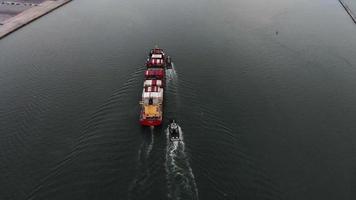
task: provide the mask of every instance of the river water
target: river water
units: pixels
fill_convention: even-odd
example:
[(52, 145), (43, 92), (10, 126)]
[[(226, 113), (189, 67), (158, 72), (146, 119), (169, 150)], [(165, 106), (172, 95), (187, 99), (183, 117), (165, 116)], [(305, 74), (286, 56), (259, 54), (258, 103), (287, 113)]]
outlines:
[[(76, 0), (19, 30), (0, 41), (0, 199), (197, 199), (206, 200), (229, 199), (356, 199), (356, 27), (337, 0), (221, 0), (185, 0), (181, 1), (163, 0), (140, 1), (136, 0)], [(173, 57), (175, 70), (170, 71), (165, 96), (165, 124), (159, 128), (141, 128), (138, 123), (139, 101), (142, 90), (144, 63), (148, 50), (157, 44)], [(168, 118), (177, 118), (185, 138), (178, 144), (171, 144), (165, 135)]]

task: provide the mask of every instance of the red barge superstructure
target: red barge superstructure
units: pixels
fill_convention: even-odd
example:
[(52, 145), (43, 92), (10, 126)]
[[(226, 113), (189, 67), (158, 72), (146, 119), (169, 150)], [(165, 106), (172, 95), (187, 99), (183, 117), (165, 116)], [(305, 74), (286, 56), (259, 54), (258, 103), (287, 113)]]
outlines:
[(142, 99), (140, 102), (141, 107), (140, 116), (140, 124), (144, 126), (158, 126), (162, 124), (163, 118), (163, 107), (165, 79), (165, 69), (171, 67), (170, 58), (166, 57), (164, 51), (159, 48), (155, 48), (150, 51), (146, 64), (145, 79), (143, 85)]

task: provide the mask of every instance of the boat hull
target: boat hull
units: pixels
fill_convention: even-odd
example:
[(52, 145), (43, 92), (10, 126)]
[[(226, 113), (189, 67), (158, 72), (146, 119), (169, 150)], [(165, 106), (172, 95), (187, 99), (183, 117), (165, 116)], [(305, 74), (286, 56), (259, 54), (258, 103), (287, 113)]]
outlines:
[(145, 78), (143, 86), (142, 100), (140, 101), (141, 107), (140, 119), (139, 121), (142, 126), (158, 126), (162, 125), (163, 113), (163, 108), (162, 110), (163, 102), (163, 96), (165, 84), (166, 76), (166, 65), (167, 65), (165, 53), (164, 54), (163, 50), (156, 47), (150, 51), (146, 64)]

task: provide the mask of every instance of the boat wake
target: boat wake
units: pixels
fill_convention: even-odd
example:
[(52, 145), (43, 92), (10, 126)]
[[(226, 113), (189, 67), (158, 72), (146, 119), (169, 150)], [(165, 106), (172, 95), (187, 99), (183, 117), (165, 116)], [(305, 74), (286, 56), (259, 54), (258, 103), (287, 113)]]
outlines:
[(185, 145), (183, 135), (183, 133), (180, 126), (179, 128), (181, 141), (171, 141), (169, 137), (169, 132), (167, 128), (166, 133), (167, 140), (166, 155), (166, 164), (165, 162), (167, 180), (168, 192), (168, 198), (173, 200), (188, 199), (196, 200), (200, 198), (198, 198), (198, 189), (196, 184), (194, 175), (187, 156), (185, 152)]
[(136, 174), (135, 178), (132, 181), (130, 185), (129, 190), (128, 199), (136, 199), (141, 196), (146, 191), (144, 191), (146, 187), (145, 187), (151, 176), (151, 174), (148, 161), (149, 157), (154, 145), (154, 133), (153, 128), (154, 127), (150, 128), (150, 138), (149, 140), (145, 139), (142, 143), (138, 151)]
[(154, 143), (154, 130), (153, 132), (154, 128), (152, 127), (150, 127), (150, 141), (146, 149), (145, 156), (146, 154), (146, 160), (147, 160), (152, 150)]
[(170, 69), (166, 69), (166, 81), (167, 87), (170, 83), (174, 82), (173, 83), (176, 81), (177, 77), (176, 71), (174, 67), (174, 65), (172, 62), (172, 68)]

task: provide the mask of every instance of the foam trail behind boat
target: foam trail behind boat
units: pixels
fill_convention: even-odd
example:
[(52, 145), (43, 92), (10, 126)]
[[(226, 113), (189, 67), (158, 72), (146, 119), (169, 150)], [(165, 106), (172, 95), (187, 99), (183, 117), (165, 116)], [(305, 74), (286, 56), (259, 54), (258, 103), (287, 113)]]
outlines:
[(166, 133), (167, 138), (166, 157), (166, 165), (165, 163), (167, 177), (168, 193), (168, 198), (174, 200), (187, 199), (198, 200), (198, 191), (194, 175), (187, 156), (185, 152), (185, 146), (182, 129), (179, 126), (181, 141), (171, 141), (169, 137), (169, 132), (167, 128)]
[(166, 83), (168, 87), (169, 85), (169, 84), (173, 82), (174, 83), (176, 81), (177, 77), (176, 71), (174, 67), (174, 65), (172, 62), (172, 68), (170, 69), (166, 69)]

